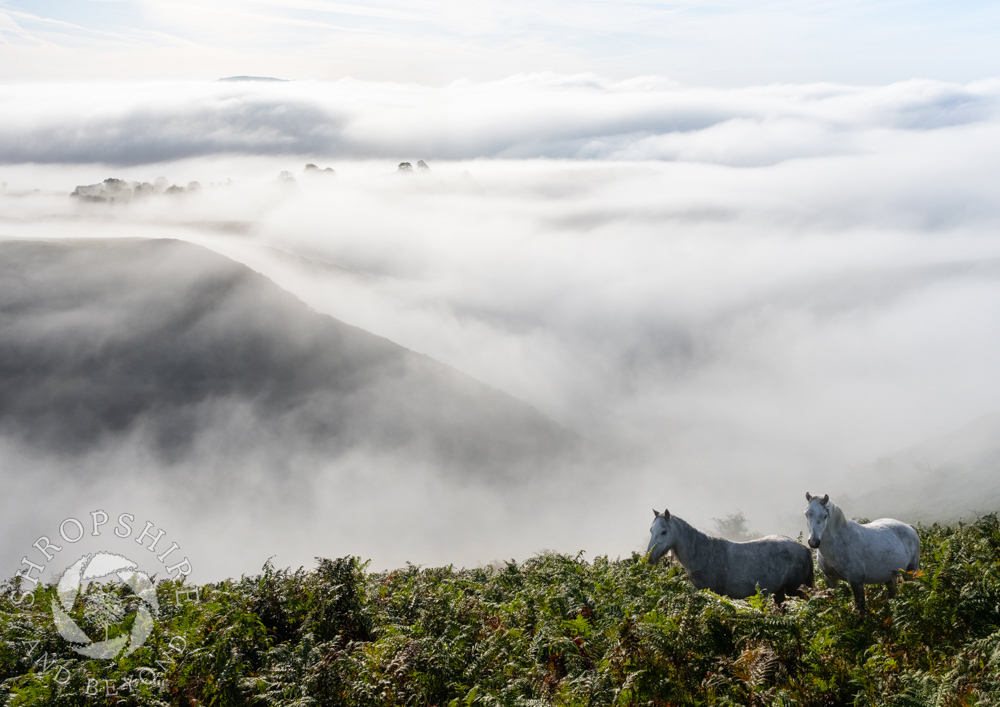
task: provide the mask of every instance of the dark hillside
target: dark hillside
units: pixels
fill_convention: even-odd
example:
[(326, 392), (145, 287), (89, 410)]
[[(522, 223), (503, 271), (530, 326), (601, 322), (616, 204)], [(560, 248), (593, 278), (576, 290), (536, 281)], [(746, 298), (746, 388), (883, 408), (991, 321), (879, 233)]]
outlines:
[(545, 460), (572, 444), (572, 436), (528, 406), (427, 357), (312, 310), (256, 272), (201, 247), (174, 240), (0, 241), (0, 431), (46, 453), (75, 455), (128, 436), (139, 436), (163, 462), (181, 461), (205, 434), (234, 446), (275, 445), (292, 453), (338, 454), (351, 449), (403, 452), (438, 465), (487, 474)]

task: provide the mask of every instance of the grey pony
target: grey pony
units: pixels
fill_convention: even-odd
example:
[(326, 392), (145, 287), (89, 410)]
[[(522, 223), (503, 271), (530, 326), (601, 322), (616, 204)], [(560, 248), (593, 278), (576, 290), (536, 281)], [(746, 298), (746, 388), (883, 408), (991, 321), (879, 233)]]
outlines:
[(808, 545), (817, 550), (818, 564), (828, 586), (835, 589), (841, 580), (846, 581), (852, 589), (856, 608), (861, 614), (866, 611), (864, 584), (885, 583), (892, 597), (896, 592), (896, 578), (904, 570), (909, 572), (916, 571), (919, 566), (920, 542), (918, 534), (913, 526), (894, 519), (885, 518), (861, 524), (847, 519), (840, 508), (829, 500), (829, 495), (818, 497), (806, 492), (807, 504), (805, 513), (809, 528)]
[(709, 589), (718, 594), (741, 600), (755, 594), (758, 586), (763, 593), (772, 594), (778, 604), (782, 603), (787, 595), (796, 594), (804, 596), (800, 588), (814, 586), (813, 561), (809, 550), (789, 537), (774, 535), (747, 542), (734, 542), (705, 534), (666, 510), (662, 514), (654, 509), (654, 520), (650, 529), (651, 537), (647, 552), (649, 563), (655, 563), (670, 550), (684, 568), (690, 581), (697, 589)]

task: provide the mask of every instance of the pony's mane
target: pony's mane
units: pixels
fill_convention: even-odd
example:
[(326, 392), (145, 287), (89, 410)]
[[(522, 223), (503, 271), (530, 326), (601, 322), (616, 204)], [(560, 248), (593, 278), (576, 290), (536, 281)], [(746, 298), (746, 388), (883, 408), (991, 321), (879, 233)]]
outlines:
[(708, 534), (699, 530), (682, 518), (672, 514), (668, 520), (670, 522), (677, 521), (678, 525), (683, 529), (689, 530), (702, 535), (706, 535)]
[(700, 530), (682, 518), (672, 513), (665, 521), (668, 524), (672, 524), (676, 523), (677, 527), (683, 532), (687, 532), (696, 536), (701, 536), (712, 539), (719, 539), (705, 532)]
[(829, 524), (835, 528), (841, 528), (847, 524), (847, 520), (841, 509), (832, 502), (828, 502), (827, 507), (829, 514)]

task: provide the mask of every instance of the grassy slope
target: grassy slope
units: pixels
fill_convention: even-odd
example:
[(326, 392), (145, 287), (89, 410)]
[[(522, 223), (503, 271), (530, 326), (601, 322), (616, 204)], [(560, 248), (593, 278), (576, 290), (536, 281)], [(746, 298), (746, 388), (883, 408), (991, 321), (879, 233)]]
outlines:
[[(25, 705), (161, 704), (180, 705), (601, 705), (610, 704), (857, 705), (990, 704), (1000, 703), (1000, 521), (992, 514), (967, 525), (923, 527), (922, 571), (890, 601), (881, 587), (869, 587), (870, 617), (855, 616), (846, 586), (836, 595), (819, 590), (807, 600), (792, 600), (783, 613), (761, 597), (738, 603), (693, 590), (678, 567), (646, 565), (639, 556), (615, 560), (543, 555), (519, 564), (471, 570), (405, 568), (386, 573), (368, 573), (357, 559), (323, 560), (315, 572), (264, 569), (261, 575), (202, 586), (200, 603), (176, 603), (176, 584), (159, 584), (161, 614), (154, 636), (132, 656), (113, 663), (86, 661), (68, 650), (51, 623), (50, 588), (36, 590), (34, 608), (20, 610), (7, 598), (0, 600), (3, 642), (0, 646), (0, 700)], [(161, 685), (121, 689), (121, 679), (160, 659), (166, 668)], [(85, 696), (87, 680), (96, 676), (117, 681), (119, 696)], [(185, 650), (172, 654), (168, 640), (182, 635)], [(47, 651), (48, 671), (38, 661)]]

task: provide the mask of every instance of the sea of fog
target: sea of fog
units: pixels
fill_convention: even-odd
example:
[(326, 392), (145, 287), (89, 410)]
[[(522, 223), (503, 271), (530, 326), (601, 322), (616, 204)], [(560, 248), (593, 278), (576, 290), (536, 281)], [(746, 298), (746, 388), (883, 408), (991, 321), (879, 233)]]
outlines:
[[(91, 91), (22, 86), (0, 88), (22, 107), (0, 117), (0, 237), (7, 239), (171, 238), (186, 241), (246, 265), (315, 310), (431, 357), (524, 402), (581, 438), (587, 453), (502, 486), (460, 480), (372, 449), (331, 459), (309, 458), (314, 477), (276, 492), (266, 482), (268, 463), (230, 468), (208, 429), (199, 455), (175, 462), (169, 475), (152, 472), (161, 462), (127, 437), (69, 460), (0, 436), (4, 515), (13, 524), (0, 546), (8, 575), (39, 534), (53, 534), (62, 518), (100, 508), (148, 518), (178, 538), (205, 580), (257, 570), (269, 556), (280, 566), (310, 564), (314, 556), (360, 555), (382, 568), (404, 563), (473, 565), (549, 549), (617, 556), (644, 549), (653, 505), (712, 530), (713, 519), (741, 510), (755, 531), (798, 534), (805, 491), (860, 497), (876, 487), (908, 497), (907, 470), (880, 479), (875, 460), (969, 426), (1000, 408), (1000, 200), (1000, 127), (997, 83), (962, 86), (916, 82), (880, 88), (774, 87), (740, 91), (696, 91), (650, 81), (605, 85), (592, 78), (538, 78), (436, 89), (339, 82), (337, 92), (322, 85), (103, 87)], [(159, 177), (185, 190), (104, 202), (69, 196), (76, 187), (112, 178), (152, 185)], [(430, 168), (398, 171), (400, 161)], [(934, 497), (919, 500), (933, 514)]]

